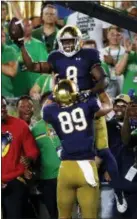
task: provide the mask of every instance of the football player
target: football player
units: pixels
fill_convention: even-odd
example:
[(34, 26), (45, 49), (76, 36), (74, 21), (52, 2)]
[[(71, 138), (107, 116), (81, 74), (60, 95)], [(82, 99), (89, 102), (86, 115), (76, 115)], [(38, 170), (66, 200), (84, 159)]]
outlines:
[(55, 87), (53, 94), (56, 102), (53, 103), (44, 107), (43, 112), (43, 119), (49, 123), (51, 123), (60, 139), (62, 144), (61, 158), (62, 162), (61, 163), (58, 177), (57, 194), (57, 198), (59, 213), (59, 218), (66, 219), (71, 218), (72, 211), (73, 205), (77, 199), (81, 209), (82, 218), (97, 219), (97, 214), (99, 198), (99, 187), (97, 170), (95, 162), (94, 139), (93, 120), (97, 117), (103, 116), (112, 110), (112, 105), (102, 108), (100, 108), (96, 98), (92, 96), (85, 102), (78, 101), (78, 95), (77, 88), (74, 82), (65, 79), (60, 81)]
[(22, 23), (15, 18), (13, 18), (10, 23), (9, 28), (10, 37), (21, 49), (24, 61), (28, 69), (34, 72), (49, 73), (58, 73), (60, 79), (64, 79), (66, 78), (72, 80), (76, 83), (79, 90), (82, 91), (87, 90), (91, 90), (95, 93), (100, 91), (106, 87), (107, 82), (105, 73), (102, 68), (100, 64), (99, 54), (97, 50), (93, 49), (82, 49), (82, 35), (80, 31), (77, 27), (73, 26), (66, 26), (59, 31), (57, 35), (58, 48), (59, 49), (49, 54), (48, 62), (40, 62), (36, 63), (32, 61), (25, 48), (24, 44), (24, 40), (23, 36), (24, 32), (22, 27)]
[[(76, 83), (78, 89), (81, 94), (80, 98), (84, 100), (91, 92), (95, 94), (99, 92), (100, 96), (101, 102), (105, 103), (109, 103), (109, 98), (103, 91), (107, 84), (107, 78), (101, 66), (101, 64), (98, 51), (95, 49), (82, 49), (82, 35), (80, 31), (77, 27), (73, 26), (66, 26), (59, 31), (57, 36), (57, 40), (59, 48), (53, 52), (49, 55), (48, 62), (44, 62), (34, 63), (31, 59), (26, 50), (24, 46), (23, 34), (23, 30), (22, 26), (17, 18), (13, 18), (10, 24), (10, 28), (9, 32), (11, 37), (15, 43), (21, 47), (22, 52), (25, 64), (31, 70), (38, 72), (45, 73), (45, 72), (49, 73), (54, 72), (58, 74), (58, 79), (56, 77), (56, 82), (59, 79), (64, 79), (66, 78), (72, 80)], [(96, 141), (99, 149), (105, 146), (108, 147), (107, 133), (106, 126), (104, 119), (100, 118), (96, 123), (96, 132), (97, 134)], [(103, 127), (102, 129), (99, 127)], [(100, 134), (98, 130), (100, 130)]]
[[(62, 79), (66, 78), (74, 81), (80, 94), (80, 98), (84, 100), (84, 99), (88, 97), (91, 92), (93, 94), (100, 93), (105, 104), (110, 104), (108, 96), (103, 92), (108, 83), (106, 75), (101, 65), (98, 51), (94, 49), (82, 49), (82, 35), (80, 31), (77, 27), (71, 26), (66, 26), (59, 31), (57, 36), (57, 40), (59, 48), (55, 51), (50, 54), (47, 62), (40, 62), (36, 63), (32, 61), (26, 50), (24, 46), (23, 33), (22, 25), (20, 23), (16, 18), (13, 18), (10, 24), (10, 28), (9, 32), (11, 37), (16, 44), (21, 47), (23, 58), (26, 65), (29, 70), (43, 73), (47, 72), (50, 73), (55, 72), (53, 73), (58, 73), (58, 78)], [(96, 132), (97, 146), (99, 150), (105, 147), (107, 149), (103, 153), (99, 153), (100, 157), (107, 160), (107, 163), (111, 162), (112, 158), (110, 158), (111, 154), (108, 154), (108, 143), (106, 125), (105, 120), (101, 118), (95, 123), (97, 124), (96, 128)], [(111, 176), (115, 182), (115, 177)], [(115, 170), (115, 164), (114, 167)]]

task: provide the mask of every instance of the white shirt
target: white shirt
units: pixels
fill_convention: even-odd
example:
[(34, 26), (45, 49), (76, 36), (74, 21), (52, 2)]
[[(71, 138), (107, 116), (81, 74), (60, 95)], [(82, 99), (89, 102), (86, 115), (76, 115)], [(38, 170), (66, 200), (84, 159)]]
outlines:
[(115, 61), (116, 60), (118, 59), (118, 60), (123, 56), (125, 52), (125, 48), (122, 46), (121, 46), (118, 48), (114, 49), (110, 49), (109, 46), (106, 47), (100, 50), (100, 57), (103, 62), (104, 60), (104, 55), (111, 55)]
[(83, 39), (86, 40), (95, 40), (97, 44), (97, 48), (99, 49), (103, 48), (103, 29), (106, 28), (107, 28), (112, 25), (100, 20), (89, 16), (82, 13), (76, 12), (72, 13), (74, 14), (69, 15), (67, 21), (67, 25), (75, 25), (79, 28), (82, 33)]
[[(100, 57), (101, 61), (104, 61), (104, 55), (110, 55), (112, 56), (114, 60), (118, 62), (124, 54), (125, 52), (125, 48), (122, 46), (121, 46), (118, 48), (114, 49), (110, 49), (109, 47), (110, 46), (106, 47), (100, 50)], [(115, 67), (109, 65), (109, 69), (110, 75), (111, 80), (117, 80), (117, 75), (116, 77), (115, 71)], [(121, 79), (123, 76), (122, 74)], [(119, 79), (120, 77), (120, 76), (118, 77)]]

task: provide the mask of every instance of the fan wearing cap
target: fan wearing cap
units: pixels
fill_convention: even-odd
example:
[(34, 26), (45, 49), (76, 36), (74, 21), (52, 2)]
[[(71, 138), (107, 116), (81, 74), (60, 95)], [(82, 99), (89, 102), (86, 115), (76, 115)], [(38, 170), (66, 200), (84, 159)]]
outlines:
[(115, 98), (114, 105), (115, 116), (117, 120), (117, 121), (122, 122), (123, 122), (124, 117), (127, 105), (129, 104), (131, 100), (129, 96), (125, 94), (121, 94), (119, 95)]
[(123, 125), (126, 109), (131, 100), (129, 96), (125, 94), (120, 94), (115, 98), (113, 108), (114, 112), (114, 116), (110, 119), (112, 120), (107, 121), (108, 137), (109, 142), (109, 146), (114, 156), (117, 157), (117, 155), (119, 152), (119, 151), (123, 144), (122, 142), (121, 135), (121, 129)]
[[(137, 209), (136, 205), (137, 201), (137, 97), (135, 96), (130, 103), (126, 104), (127, 106), (125, 110), (122, 111), (126, 112), (124, 114), (123, 124), (121, 128), (121, 137), (124, 144), (118, 156), (117, 155), (117, 159), (119, 166), (120, 173), (123, 184), (123, 188), (127, 202), (128, 206), (128, 208), (124, 215), (121, 215), (120, 219), (129, 218), (137, 218)], [(128, 98), (122, 97), (123, 101), (124, 99), (124, 105), (127, 100), (128, 102)]]

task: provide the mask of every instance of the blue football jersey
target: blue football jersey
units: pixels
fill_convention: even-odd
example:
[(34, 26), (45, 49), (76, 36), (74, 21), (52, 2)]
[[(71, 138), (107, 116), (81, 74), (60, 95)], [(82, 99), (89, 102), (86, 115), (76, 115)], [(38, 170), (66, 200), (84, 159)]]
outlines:
[(76, 83), (79, 90), (86, 90), (91, 89), (94, 85), (94, 81), (93, 83), (92, 77), (90, 73), (91, 72), (91, 68), (96, 64), (100, 64), (99, 54), (97, 50), (93, 49), (81, 49), (78, 53), (71, 57), (68, 57), (63, 54), (57, 50), (57, 51), (52, 52), (49, 56), (48, 61), (52, 66), (55, 73), (59, 74), (59, 78), (62, 79), (67, 79), (65, 78), (72, 80)]
[(60, 139), (63, 147), (61, 158), (64, 160), (76, 160), (93, 159), (95, 155), (94, 152), (94, 137), (93, 120), (95, 112), (96, 112), (100, 109), (97, 102), (96, 98), (91, 97), (86, 103), (81, 102), (68, 107), (61, 107), (56, 103), (51, 104), (44, 107), (43, 112), (43, 118), (46, 122), (51, 123)]

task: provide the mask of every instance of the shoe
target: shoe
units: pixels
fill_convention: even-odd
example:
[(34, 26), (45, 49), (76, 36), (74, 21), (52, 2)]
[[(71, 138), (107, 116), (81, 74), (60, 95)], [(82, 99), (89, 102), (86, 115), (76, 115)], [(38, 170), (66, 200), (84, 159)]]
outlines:
[(128, 204), (127, 206), (127, 202), (124, 196), (124, 194), (125, 193), (121, 192), (118, 194), (119, 193), (115, 194), (117, 193), (113, 194), (115, 195), (116, 204), (118, 212), (123, 213), (127, 210)]

